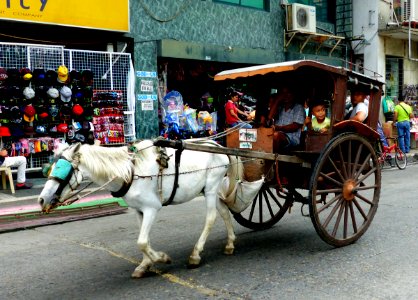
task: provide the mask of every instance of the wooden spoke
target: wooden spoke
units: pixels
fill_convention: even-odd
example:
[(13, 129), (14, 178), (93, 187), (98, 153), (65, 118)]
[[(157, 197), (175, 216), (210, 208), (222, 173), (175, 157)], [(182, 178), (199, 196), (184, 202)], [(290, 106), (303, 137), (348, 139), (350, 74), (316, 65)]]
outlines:
[(345, 179), (338, 168), (337, 167), (334, 162), (332, 158), (330, 157), (328, 157), (328, 159), (335, 171), (339, 176), (341, 180), (342, 183)]
[(352, 205), (353, 201), (349, 202), (350, 214), (352, 222), (353, 229), (354, 233), (357, 233), (357, 229), (356, 218), (354, 213), (353, 204)]
[(359, 198), (365, 202), (372, 206), (373, 204), (371, 201), (364, 197), (362, 195), (357, 193), (356, 196), (358, 198)]
[(322, 212), (324, 210), (331, 206), (336, 201), (341, 199), (342, 197), (342, 195), (340, 194), (336, 196), (332, 199), (326, 204), (317, 210), (318, 214)]
[(329, 176), (324, 173), (320, 173), (320, 175), (332, 182), (336, 184), (337, 185), (342, 186), (343, 184), (342, 182), (338, 182), (338, 181)]
[(344, 178), (348, 178), (348, 176), (345, 163), (344, 162), (343, 153), (341, 147), (341, 145), (338, 145), (338, 152), (340, 159), (341, 166), (344, 176)]

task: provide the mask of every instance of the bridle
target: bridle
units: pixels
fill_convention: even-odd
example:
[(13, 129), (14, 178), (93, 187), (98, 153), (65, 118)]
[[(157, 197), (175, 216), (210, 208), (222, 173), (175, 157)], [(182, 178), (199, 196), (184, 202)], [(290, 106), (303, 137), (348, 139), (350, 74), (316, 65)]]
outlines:
[[(60, 198), (64, 188), (68, 185), (71, 191), (74, 192), (81, 183), (78, 181), (80, 169), (79, 171), (78, 166), (78, 159), (71, 162), (62, 156), (61, 155), (51, 166), (51, 170), (47, 180), (53, 180), (59, 183), (58, 189), (56, 190), (55, 195), (62, 203), (67, 199), (61, 200)], [(70, 193), (71, 197), (75, 194)]]

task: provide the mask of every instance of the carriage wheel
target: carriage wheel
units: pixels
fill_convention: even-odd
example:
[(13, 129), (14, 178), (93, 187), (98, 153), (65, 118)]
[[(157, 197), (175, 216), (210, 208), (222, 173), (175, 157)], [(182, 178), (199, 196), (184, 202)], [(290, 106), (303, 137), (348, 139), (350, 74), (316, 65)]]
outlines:
[(381, 182), (381, 171), (378, 159), (373, 148), (366, 139), (358, 135), (350, 133), (337, 136), (331, 140), (321, 154), (317, 162), (311, 178), (310, 195), (310, 216), (318, 235), (328, 244), (339, 247), (351, 244), (361, 237), (368, 228), (372, 221), (377, 209), (380, 194)]
[(242, 212), (240, 213), (233, 213), (235, 220), (242, 226), (255, 230), (262, 230), (270, 228), (278, 222), (284, 215), (293, 202), (291, 198), (285, 199), (278, 196), (275, 189), (270, 187), (272, 186), (264, 182), (259, 192), (254, 199), (251, 205)]

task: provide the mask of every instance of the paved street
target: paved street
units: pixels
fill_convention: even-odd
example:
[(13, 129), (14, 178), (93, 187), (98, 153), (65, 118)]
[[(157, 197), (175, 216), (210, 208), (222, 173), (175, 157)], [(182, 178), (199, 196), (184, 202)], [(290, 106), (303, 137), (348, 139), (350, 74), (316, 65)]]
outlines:
[(414, 164), (401, 171), (396, 168), (386, 169), (382, 172), (383, 184), (379, 208), (371, 227), (356, 244), (336, 249), (324, 243), (317, 235), (309, 218), (300, 216), (299, 204), (272, 229), (260, 232), (252, 232), (234, 223), (237, 235), (236, 254), (230, 257), (222, 254), (225, 238), (223, 223), (219, 217), (206, 245), (203, 255), (203, 264), (200, 268), (192, 270), (186, 268), (187, 259), (203, 227), (204, 205), (201, 198), (185, 205), (167, 207), (162, 210), (153, 228), (151, 241), (155, 249), (166, 251), (174, 261), (171, 265), (157, 265), (151, 276), (138, 280), (131, 279), (130, 275), (140, 258), (136, 245), (138, 231), (135, 216), (130, 212), (123, 214), (0, 234), (1, 248), (0, 299), (217, 299), (414, 299), (418, 291), (418, 256), (417, 225), (418, 205), (415, 194), (418, 165)]

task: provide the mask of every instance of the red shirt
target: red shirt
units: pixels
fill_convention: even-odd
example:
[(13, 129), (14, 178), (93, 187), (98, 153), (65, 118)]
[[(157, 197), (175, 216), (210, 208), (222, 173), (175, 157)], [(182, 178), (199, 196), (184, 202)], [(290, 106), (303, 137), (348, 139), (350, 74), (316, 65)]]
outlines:
[(239, 121), (240, 120), (236, 117), (231, 115), (230, 110), (232, 109), (235, 113), (237, 116), (237, 107), (233, 101), (229, 100), (228, 101), (225, 105), (225, 111), (226, 119), (226, 123), (230, 125), (234, 123)]

